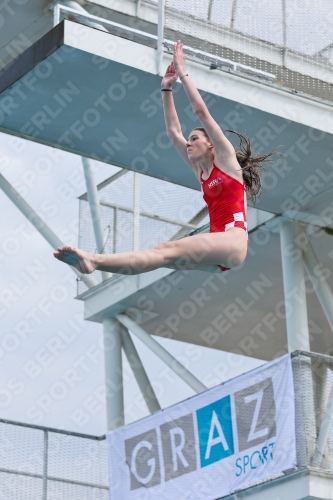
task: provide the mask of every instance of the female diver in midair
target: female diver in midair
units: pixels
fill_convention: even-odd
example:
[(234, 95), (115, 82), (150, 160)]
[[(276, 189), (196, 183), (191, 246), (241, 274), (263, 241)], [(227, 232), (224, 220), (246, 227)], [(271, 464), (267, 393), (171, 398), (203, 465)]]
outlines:
[[(223, 271), (239, 265), (244, 261), (247, 253), (246, 191), (253, 201), (262, 186), (259, 175), (260, 164), (275, 153), (271, 153), (252, 158), (249, 140), (236, 132), (241, 141), (240, 150), (236, 152), (234, 148), (210, 114), (200, 94), (184, 69), (185, 58), (183, 54), (182, 45), (179, 40), (174, 46), (173, 62), (169, 65), (162, 80), (161, 89), (167, 133), (174, 146), (182, 158), (194, 172), (201, 184), (204, 198), (208, 206), (210, 221), (210, 232), (163, 243), (146, 250), (112, 254), (94, 254), (69, 246), (58, 248), (54, 255), (57, 259), (73, 266), (79, 271), (86, 274), (98, 270), (121, 274), (137, 274), (154, 270), (161, 267), (176, 269), (201, 270), (209, 272)], [(193, 129), (187, 140), (183, 137), (172, 95), (172, 87), (179, 77), (182, 83), (196, 116), (203, 127)]]

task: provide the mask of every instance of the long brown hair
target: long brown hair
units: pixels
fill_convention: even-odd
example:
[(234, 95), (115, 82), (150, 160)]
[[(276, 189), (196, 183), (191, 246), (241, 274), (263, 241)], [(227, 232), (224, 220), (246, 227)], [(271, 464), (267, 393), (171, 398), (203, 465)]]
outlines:
[[(272, 151), (269, 153), (260, 155), (252, 156), (252, 151), (249, 137), (232, 130), (226, 130), (226, 132), (231, 132), (237, 135), (240, 140), (239, 148), (235, 153), (243, 174), (244, 184), (247, 192), (252, 202), (255, 203), (257, 195), (261, 193), (262, 189), (262, 183), (260, 173), (266, 168), (262, 163), (276, 161), (276, 158), (272, 158), (277, 155), (280, 159), (284, 158), (282, 154), (276, 151)], [(210, 142), (211, 140), (205, 129), (202, 127), (198, 127), (193, 130), (200, 130)]]

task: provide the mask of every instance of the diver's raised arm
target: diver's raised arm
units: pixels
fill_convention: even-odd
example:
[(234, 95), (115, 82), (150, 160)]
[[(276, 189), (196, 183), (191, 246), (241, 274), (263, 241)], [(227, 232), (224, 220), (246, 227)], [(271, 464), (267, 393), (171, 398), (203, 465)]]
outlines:
[(164, 114), (167, 134), (171, 140), (173, 136), (182, 135), (181, 127), (175, 107), (172, 92), (172, 87), (179, 77), (175, 71), (173, 61), (168, 67), (164, 76), (161, 83), (161, 91), (163, 103)]
[(226, 157), (229, 156), (235, 156), (235, 151), (233, 146), (223, 133), (220, 127), (212, 117), (208, 109), (199, 92), (184, 68), (185, 59), (183, 53), (183, 45), (179, 40), (174, 46), (174, 64), (175, 70), (181, 80), (186, 93), (192, 106), (193, 112), (206, 130), (214, 145), (216, 154)]
[(197, 175), (197, 169), (188, 158), (186, 145), (186, 141), (182, 133), (181, 127), (176, 110), (172, 93), (172, 87), (178, 78), (173, 61), (168, 67), (161, 83), (161, 90), (166, 128), (167, 134), (175, 148), (182, 158), (195, 172)]

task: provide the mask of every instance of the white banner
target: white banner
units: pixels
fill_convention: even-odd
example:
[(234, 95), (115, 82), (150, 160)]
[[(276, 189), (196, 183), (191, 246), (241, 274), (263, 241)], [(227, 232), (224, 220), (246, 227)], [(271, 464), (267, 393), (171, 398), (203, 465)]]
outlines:
[(290, 355), (286, 355), (261, 367), (160, 412), (108, 433), (107, 437), (110, 474), (110, 492), (112, 500), (197, 500), (214, 500), (267, 479), (281, 472), (296, 467), (294, 391)]

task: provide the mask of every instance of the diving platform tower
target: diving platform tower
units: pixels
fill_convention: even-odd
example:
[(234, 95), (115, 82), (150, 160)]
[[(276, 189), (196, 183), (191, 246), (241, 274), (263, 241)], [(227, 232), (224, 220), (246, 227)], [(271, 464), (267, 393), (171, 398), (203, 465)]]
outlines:
[[(105, 363), (108, 430), (124, 425), (121, 355), (123, 349), (130, 362), (149, 409), (153, 413), (161, 408), (131, 339), (134, 334), (198, 393), (206, 389), (203, 383), (156, 342), (153, 336), (162, 336), (269, 361), (288, 352), (303, 351), (333, 356), (333, 239), (333, 145), (332, 90), (333, 71), (330, 44), (324, 45), (314, 54), (305, 54), (287, 45), (287, 27), (282, 16), (283, 41), (279, 44), (242, 31), (236, 27), (237, 1), (232, 1), (231, 26), (218, 25), (198, 12), (186, 13), (170, 3), (126, 0), (122, 2), (77, 4), (73, 2), (48, 4), (38, 0), (25, 18), (25, 6), (5, 27), (6, 44), (0, 50), (3, 62), (0, 90), (0, 131), (81, 155), (87, 186), (85, 197), (91, 209), (91, 224), (98, 252), (105, 251), (99, 191), (94, 181), (92, 160), (96, 159), (134, 172), (132, 207), (119, 206), (111, 199), (102, 201), (116, 214), (127, 209), (133, 217), (133, 248), (140, 248), (140, 218), (154, 217), (140, 207), (138, 174), (198, 191), (195, 176), (181, 164), (166, 137), (159, 94), (161, 75), (171, 60), (171, 42), (177, 38), (184, 40), (187, 57), (187, 69), (222, 129), (235, 129), (248, 134), (256, 151), (266, 151), (281, 146), (286, 163), (273, 165), (263, 176), (263, 192), (256, 210), (249, 208), (251, 216), (249, 255), (241, 269), (219, 275), (162, 269), (137, 276), (112, 276), (102, 273), (82, 278), (78, 298), (84, 302), (86, 320), (102, 323), (105, 336)], [(318, 459), (289, 474), (272, 480), (257, 492), (256, 486), (229, 498), (268, 498), (273, 492), (277, 497), (298, 499), (333, 498), (333, 479), (331, 465)], [(59, 240), (1, 176), (0, 186), (53, 246), (58, 246)], [(331, 424), (332, 396), (323, 374), (318, 383), (323, 385), (320, 408), (315, 417), (318, 436), (328, 420)], [(175, 98), (184, 133), (197, 125), (180, 84), (175, 85)], [(208, 226), (198, 227), (206, 214), (201, 209), (188, 221), (178, 221), (179, 230), (205, 231)], [(329, 438), (326, 432), (326, 440), (316, 445), (323, 456)], [(161, 222), (170, 223), (170, 217), (159, 215)], [(212, 11), (215, 2), (210, 1), (208, 6)], [(116, 218), (112, 222), (115, 234)]]

